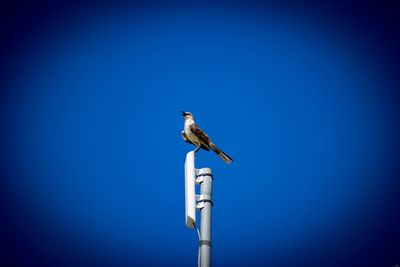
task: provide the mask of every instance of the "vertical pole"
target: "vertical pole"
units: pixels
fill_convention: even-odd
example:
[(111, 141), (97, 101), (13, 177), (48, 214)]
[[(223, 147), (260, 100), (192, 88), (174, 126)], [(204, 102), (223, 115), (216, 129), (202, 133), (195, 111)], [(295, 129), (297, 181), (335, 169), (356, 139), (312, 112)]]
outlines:
[(200, 237), (201, 237), (199, 245), (200, 247), (200, 259), (201, 267), (211, 267), (211, 221), (212, 195), (212, 172), (210, 168), (203, 168), (199, 170), (197, 176), (200, 183), (200, 194), (199, 203), (201, 203), (201, 211), (200, 209), (201, 217), (201, 232)]

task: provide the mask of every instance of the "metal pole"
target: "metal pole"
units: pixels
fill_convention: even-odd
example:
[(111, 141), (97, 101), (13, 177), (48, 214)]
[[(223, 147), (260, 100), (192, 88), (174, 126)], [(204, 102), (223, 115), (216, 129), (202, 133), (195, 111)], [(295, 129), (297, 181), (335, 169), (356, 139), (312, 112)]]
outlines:
[(200, 184), (200, 195), (198, 203), (199, 203), (201, 216), (201, 232), (200, 236), (201, 238), (199, 243), (200, 249), (200, 267), (211, 267), (211, 221), (212, 195), (212, 170), (209, 168), (203, 168), (198, 171), (197, 179)]

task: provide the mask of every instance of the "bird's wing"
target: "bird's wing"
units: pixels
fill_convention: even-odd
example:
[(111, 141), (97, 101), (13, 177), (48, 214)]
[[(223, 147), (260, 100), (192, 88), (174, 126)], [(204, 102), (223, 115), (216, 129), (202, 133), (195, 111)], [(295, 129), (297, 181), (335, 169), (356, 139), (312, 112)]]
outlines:
[[(182, 138), (185, 142), (195, 145), (197, 144), (195, 144), (188, 139), (185, 132), (183, 130), (181, 133)], [(203, 148), (205, 150), (209, 151), (209, 148), (205, 146), (202, 144), (201, 143), (201, 148)]]
[(205, 150), (209, 150), (211, 141), (207, 134), (202, 130), (195, 124), (191, 124), (193, 125), (190, 125), (190, 129), (194, 135), (195, 134), (198, 137), (201, 143), (202, 148), (206, 147), (207, 149)]

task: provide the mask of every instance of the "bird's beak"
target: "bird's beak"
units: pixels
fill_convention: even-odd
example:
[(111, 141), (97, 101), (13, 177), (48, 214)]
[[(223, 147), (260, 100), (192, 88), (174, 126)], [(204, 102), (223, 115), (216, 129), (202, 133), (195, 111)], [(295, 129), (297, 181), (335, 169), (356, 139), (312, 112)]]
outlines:
[(186, 112), (182, 111), (182, 115), (185, 116), (186, 114)]

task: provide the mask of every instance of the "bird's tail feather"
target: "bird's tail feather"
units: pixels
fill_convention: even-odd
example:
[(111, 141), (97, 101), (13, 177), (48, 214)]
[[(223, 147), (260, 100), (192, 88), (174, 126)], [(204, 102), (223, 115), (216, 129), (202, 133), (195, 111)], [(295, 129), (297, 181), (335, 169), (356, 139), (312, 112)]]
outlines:
[(216, 146), (213, 144), (212, 143), (211, 148), (223, 161), (224, 159), (224, 162), (228, 163), (232, 163), (233, 161), (233, 159), (229, 156), (226, 154)]

